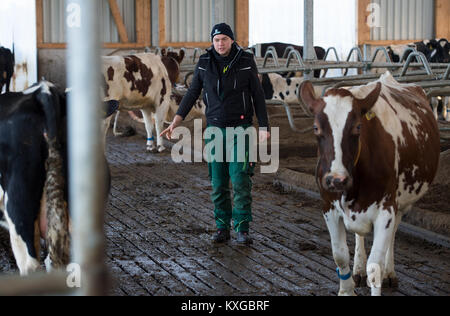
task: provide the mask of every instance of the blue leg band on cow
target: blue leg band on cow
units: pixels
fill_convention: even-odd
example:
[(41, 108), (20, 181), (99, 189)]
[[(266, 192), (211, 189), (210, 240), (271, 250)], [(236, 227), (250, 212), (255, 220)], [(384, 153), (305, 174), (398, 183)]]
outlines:
[(340, 279), (344, 281), (348, 280), (352, 275), (352, 274), (350, 271), (349, 273), (345, 275), (341, 275), (338, 267), (336, 270), (336, 271), (338, 275), (339, 279)]
[(147, 138), (147, 141), (154, 141), (154, 137), (150, 138)]

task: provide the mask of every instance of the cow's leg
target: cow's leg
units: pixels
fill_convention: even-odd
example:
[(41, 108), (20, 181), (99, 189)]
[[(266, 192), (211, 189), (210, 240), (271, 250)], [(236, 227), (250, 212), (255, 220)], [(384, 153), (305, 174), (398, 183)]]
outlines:
[(10, 92), (10, 89), (11, 77), (8, 77), (6, 81), (6, 93)]
[[(395, 236), (402, 219), (403, 212), (399, 211), (396, 216), (394, 230), (391, 242), (388, 250), (386, 255), (385, 266), (385, 270), (383, 282), (383, 287), (396, 288), (398, 287), (398, 279), (395, 270), (394, 256), (394, 252)], [(411, 208), (410, 208), (405, 211), (407, 211)]]
[(355, 234), (355, 254), (354, 258), (353, 277), (356, 287), (364, 287), (366, 283), (367, 276), (366, 271), (367, 258), (364, 241), (364, 237), (357, 234)]
[[(103, 144), (104, 150), (106, 153), (106, 140), (108, 131), (110, 126), (110, 121), (111, 123), (112, 116), (109, 116), (109, 117), (103, 120), (101, 124), (101, 128), (103, 135)], [(119, 111), (116, 112), (119, 113)]]
[[(11, 246), (21, 275), (25, 276), (37, 270), (40, 266), (39, 262), (37, 259), (39, 254), (36, 248), (36, 220), (32, 220), (32, 214), (27, 212), (27, 203), (23, 203), (24, 199), (16, 193), (12, 193), (10, 197), (6, 191), (5, 196), (5, 215), (9, 228)], [(30, 218), (22, 219), (20, 217), (30, 216)], [(20, 221), (20, 226), (15, 224)], [(29, 206), (32, 208), (32, 202)]]
[(372, 296), (380, 296), (381, 294), (382, 281), (385, 273), (385, 259), (393, 237), (395, 228), (395, 222), (396, 220), (393, 206), (388, 210), (382, 209), (374, 222), (374, 239), (367, 265), (367, 281), (371, 289)]
[(444, 117), (447, 122), (450, 122), (450, 98), (448, 95), (444, 100)]
[(8, 225), (6, 221), (6, 219), (4, 215), (4, 193), (1, 186), (0, 187), (0, 227), (2, 227), (8, 230)]
[(433, 112), (434, 115), (436, 120), (438, 120), (438, 115), (437, 111), (439, 103), (439, 99), (438, 101), (437, 97), (432, 97), (431, 100), (431, 104)]
[(346, 233), (343, 221), (336, 210), (332, 210), (324, 215), (325, 220), (330, 234), (333, 254), (335, 262), (338, 267), (338, 275), (340, 279), (340, 283), (339, 296), (355, 296), (354, 290), (355, 284), (351, 275), (351, 271), (349, 266), (350, 256), (346, 240)]
[(117, 111), (115, 115), (115, 117), (113, 125), (113, 135), (117, 137), (117, 136), (121, 136), (123, 134), (117, 131), (118, 120), (120, 115), (120, 111)]
[(155, 120), (155, 125), (157, 141), (158, 152), (162, 152), (166, 149), (165, 148), (163, 144), (164, 140), (160, 135), (163, 132), (164, 128), (164, 120), (166, 116), (167, 112), (169, 108), (169, 104), (164, 103), (159, 107), (158, 107), (156, 111), (154, 116)]
[(151, 118), (152, 113), (147, 109), (142, 109), (141, 111), (143, 115), (146, 130), (147, 134), (147, 151), (153, 152), (156, 151), (156, 148), (153, 133), (153, 125), (152, 116)]

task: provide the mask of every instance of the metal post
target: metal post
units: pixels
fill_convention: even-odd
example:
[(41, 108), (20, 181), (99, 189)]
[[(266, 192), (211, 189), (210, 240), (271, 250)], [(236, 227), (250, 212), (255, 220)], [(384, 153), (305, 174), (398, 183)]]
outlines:
[[(313, 0), (304, 0), (304, 46), (303, 59), (307, 61), (315, 59), (314, 40), (314, 19), (313, 12), (314, 14), (313, 5)], [(313, 73), (309, 71), (304, 73), (304, 76), (306, 80), (313, 78)]]
[(102, 295), (106, 293), (104, 254), (105, 245), (103, 229), (104, 217), (104, 176), (105, 172), (103, 146), (100, 130), (100, 60), (98, 35), (99, 31), (97, 11), (97, 1), (87, 0), (66, 0), (68, 38), (67, 69), (69, 86), (74, 91), (70, 94), (68, 106), (69, 132), (69, 196), (73, 227), (73, 261), (81, 266), (81, 288), (79, 294), (84, 295)]

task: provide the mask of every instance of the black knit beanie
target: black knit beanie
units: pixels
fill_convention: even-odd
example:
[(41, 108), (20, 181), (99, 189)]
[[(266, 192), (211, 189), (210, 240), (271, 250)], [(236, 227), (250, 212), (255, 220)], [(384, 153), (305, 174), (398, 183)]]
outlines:
[(215, 36), (220, 34), (229, 36), (233, 41), (234, 39), (234, 35), (232, 30), (230, 26), (225, 23), (221, 23), (214, 26), (211, 33), (211, 42)]

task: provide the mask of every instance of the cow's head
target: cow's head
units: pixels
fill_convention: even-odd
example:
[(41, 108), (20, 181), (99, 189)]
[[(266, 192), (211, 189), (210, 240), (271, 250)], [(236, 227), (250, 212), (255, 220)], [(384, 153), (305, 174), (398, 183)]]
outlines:
[(182, 50), (178, 53), (174, 52), (167, 52), (167, 54), (165, 49), (162, 49), (161, 54), (161, 60), (166, 68), (172, 85), (174, 88), (178, 80), (179, 74), (180, 76), (180, 65), (184, 58), (185, 54), (184, 50)]
[(360, 137), (362, 130), (364, 116), (369, 113), (379, 97), (381, 86), (379, 82), (370, 94), (364, 99), (358, 99), (349, 91), (345, 89), (332, 89), (328, 91), (323, 98), (317, 98), (314, 92), (311, 82), (307, 81), (301, 85), (301, 98), (315, 116), (314, 127), (314, 132), (317, 137), (319, 150), (319, 167), (317, 176), (322, 188), (330, 192), (342, 192), (347, 190), (353, 186), (353, 171), (358, 162), (361, 148)]

